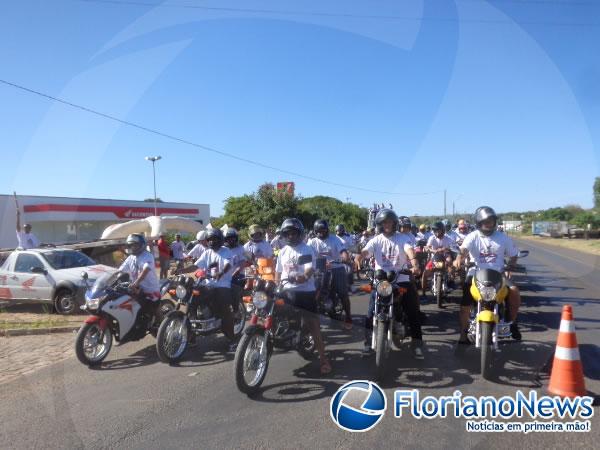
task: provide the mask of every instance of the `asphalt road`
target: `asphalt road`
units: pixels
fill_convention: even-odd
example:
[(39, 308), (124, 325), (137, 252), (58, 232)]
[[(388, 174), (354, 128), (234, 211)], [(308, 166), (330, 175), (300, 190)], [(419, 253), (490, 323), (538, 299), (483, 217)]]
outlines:
[[(187, 354), (187, 359), (176, 368), (162, 364), (157, 360), (153, 338), (114, 348), (104, 365), (95, 371), (80, 365), (74, 357), (9, 383), (0, 385), (0, 447), (13, 448), (267, 448), (445, 448), (451, 447), (526, 448), (596, 448), (595, 442), (600, 436), (600, 424), (598, 407), (589, 433), (467, 433), (464, 419), (395, 419), (390, 411), (374, 429), (362, 435), (340, 431), (329, 418), (329, 401), (340, 385), (355, 379), (372, 379), (375, 359), (361, 357), (363, 334), (361, 314), (366, 311), (367, 296), (355, 295), (352, 300), (356, 319), (351, 333), (324, 319), (325, 336), (334, 369), (330, 376), (320, 377), (317, 363), (308, 363), (294, 353), (278, 353), (272, 358), (264, 388), (258, 397), (251, 399), (239, 393), (234, 385), (232, 356), (224, 353), (226, 346), (223, 338), (208, 339)], [(524, 341), (507, 343), (498, 356), (498, 379), (494, 382), (484, 381), (478, 373), (478, 353), (471, 348), (461, 357), (455, 356), (454, 347), (457, 337), (457, 304), (451, 303), (444, 311), (427, 302), (422, 307), (428, 317), (424, 330), (427, 349), (424, 361), (412, 361), (408, 349), (392, 352), (388, 379), (382, 384), (390, 403), (396, 388), (418, 388), (422, 395), (450, 395), (458, 389), (465, 395), (514, 395), (516, 390), (544, 392), (547, 377), (540, 370), (553, 354), (562, 305), (572, 303), (588, 390), (600, 394), (600, 314), (597, 284), (600, 279), (597, 258), (562, 249), (521, 242), (520, 247), (532, 251), (524, 262), (529, 273), (516, 279), (523, 289), (524, 304), (520, 318)]]

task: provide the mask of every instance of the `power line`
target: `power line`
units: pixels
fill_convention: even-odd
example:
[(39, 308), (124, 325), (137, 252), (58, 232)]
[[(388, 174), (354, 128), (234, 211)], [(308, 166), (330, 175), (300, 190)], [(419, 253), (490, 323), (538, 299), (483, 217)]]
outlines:
[[(96, 3), (125, 6), (142, 6), (158, 8), (168, 8), (191, 9), (230, 13), (273, 14), (279, 15), (329, 17), (360, 19), (406, 21), (455, 22), (460, 23), (493, 24), (510, 25), (515, 22), (509, 20), (487, 19), (477, 19), (444, 17), (384, 15), (363, 15), (359, 14), (290, 10), (259, 9), (226, 7), (218, 7), (184, 4), (160, 3), (151, 3), (135, 0), (76, 0), (85, 3)], [(600, 23), (594, 22), (560, 22), (538, 21), (518, 21), (518, 25), (529, 25), (559, 27), (600, 27)], [(563, 2), (551, 2), (547, 0), (526, 0), (532, 3), (560, 5), (571, 5), (571, 3)], [(517, 3), (525, 3), (525, 1), (505, 0)], [(579, 3), (591, 6), (593, 3)]]
[(305, 179), (329, 185), (360, 191), (389, 195), (414, 196), (421, 196), (435, 194), (443, 191), (436, 191), (416, 193), (400, 192), (395, 192), (372, 189), (333, 182), (328, 180), (303, 174), (274, 166), (246, 158), (208, 146), (203, 145), (151, 128), (132, 122), (77, 104), (44, 93), (0, 78), (0, 83), (71, 107), (137, 129), (174, 141), (225, 157), (263, 168)]

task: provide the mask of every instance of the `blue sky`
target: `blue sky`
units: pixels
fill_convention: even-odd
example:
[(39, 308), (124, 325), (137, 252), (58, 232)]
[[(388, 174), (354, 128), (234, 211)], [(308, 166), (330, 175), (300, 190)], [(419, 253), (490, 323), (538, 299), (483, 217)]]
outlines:
[(210, 0), (132, 1), (23, 0), (0, 3), (0, 78), (209, 147), (332, 182), (407, 195), (380, 194), (319, 183), (251, 165), (133, 129), (0, 84), (0, 149), (4, 176), (0, 181), (0, 193), (139, 199), (152, 196), (151, 165), (142, 158), (155, 153), (164, 156), (157, 166), (158, 196), (169, 201), (210, 203), (212, 215), (221, 213), (225, 197), (251, 192), (264, 181), (295, 181), (300, 195), (330, 195), (364, 205), (385, 201), (404, 214), (441, 214), (444, 188), (448, 190), (448, 211), (455, 198), (458, 211), (471, 211), (481, 204), (490, 204), (500, 211), (543, 208), (571, 203), (592, 206), (591, 186), (598, 171), (597, 155), (600, 145), (600, 2), (581, 0), (567, 4), (554, 0), (298, 1)]

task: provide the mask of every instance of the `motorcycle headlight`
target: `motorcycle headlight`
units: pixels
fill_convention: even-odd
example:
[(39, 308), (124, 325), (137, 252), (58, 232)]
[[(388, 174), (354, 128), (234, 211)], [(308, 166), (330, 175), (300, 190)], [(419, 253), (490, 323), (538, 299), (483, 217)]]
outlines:
[(492, 286), (484, 286), (480, 284), (477, 286), (483, 301), (490, 301), (494, 300), (497, 292), (496, 288)]
[(382, 297), (387, 297), (391, 295), (392, 293), (392, 284), (387, 281), (381, 281), (377, 286), (377, 294)]
[(268, 299), (267, 293), (260, 291), (253, 293), (253, 303), (257, 309), (261, 309), (265, 307), (267, 303)]
[(182, 299), (186, 297), (187, 293), (187, 289), (182, 285), (178, 285), (176, 288), (176, 295), (178, 299)]
[(100, 298), (91, 298), (90, 292), (88, 291), (85, 296), (86, 304), (87, 309), (92, 310), (97, 310), (99, 306), (99, 304)]
[(443, 269), (445, 264), (443, 261), (437, 261), (434, 263), (434, 267), (437, 269)]

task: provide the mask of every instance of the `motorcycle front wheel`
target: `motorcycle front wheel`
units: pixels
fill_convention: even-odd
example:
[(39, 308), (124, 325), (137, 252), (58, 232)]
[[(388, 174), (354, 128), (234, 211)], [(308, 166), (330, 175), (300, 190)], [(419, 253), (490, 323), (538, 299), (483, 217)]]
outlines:
[(376, 379), (380, 381), (385, 377), (385, 372), (388, 354), (389, 352), (387, 335), (388, 333), (388, 328), (389, 324), (385, 321), (381, 321), (377, 324), (376, 339), (376, 353), (375, 357), (376, 361)]
[(492, 364), (493, 354), (492, 335), (494, 324), (490, 322), (480, 322), (481, 332), (481, 368), (480, 366), (482, 377), (487, 380), (490, 380), (492, 376)]
[(234, 314), (234, 335), (237, 339), (240, 335), (244, 330), (246, 325), (247, 313), (246, 305), (240, 300), (238, 307), (238, 312)]
[(234, 362), (234, 375), (237, 387), (243, 393), (250, 396), (258, 392), (266, 376), (269, 362), (268, 345), (268, 338), (264, 333), (256, 332), (251, 334), (244, 334), (239, 343), (236, 352)]
[(98, 323), (85, 323), (79, 330), (75, 343), (75, 351), (78, 359), (83, 365), (94, 366), (100, 364), (106, 357), (110, 351), (112, 344), (112, 332), (108, 326), (103, 331)]
[(162, 322), (157, 333), (156, 350), (160, 360), (165, 363), (172, 364), (177, 362), (181, 359), (187, 348), (189, 331), (187, 321), (187, 317), (181, 312), (178, 311), (170, 313)]
[(434, 289), (436, 294), (436, 298), (437, 306), (440, 308), (444, 307), (443, 306), (443, 299), (442, 284), (442, 280), (441, 275), (438, 275), (435, 280), (435, 285)]

